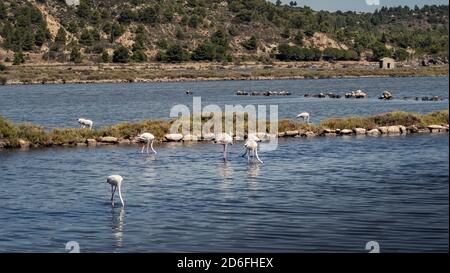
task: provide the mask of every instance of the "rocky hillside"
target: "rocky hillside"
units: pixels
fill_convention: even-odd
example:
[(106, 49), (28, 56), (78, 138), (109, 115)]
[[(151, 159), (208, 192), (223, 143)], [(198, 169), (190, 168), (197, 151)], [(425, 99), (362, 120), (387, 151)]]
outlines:
[(78, 5), (68, 5), (65, 0), (2, 0), (0, 4), (0, 62), (12, 62), (16, 63), (53, 61), (62, 62), (145, 62), (149, 61), (172, 62), (195, 61), (217, 61), (222, 62), (254, 60), (269, 62), (277, 59), (282, 61), (351, 60), (367, 59), (372, 60), (387, 56), (402, 60), (427, 56), (437, 56), (445, 60), (448, 55), (448, 6), (438, 6), (383, 8), (373, 13), (337, 12), (316, 12), (307, 7), (297, 7), (295, 1), (290, 5), (282, 5), (262, 0), (81, 0)]

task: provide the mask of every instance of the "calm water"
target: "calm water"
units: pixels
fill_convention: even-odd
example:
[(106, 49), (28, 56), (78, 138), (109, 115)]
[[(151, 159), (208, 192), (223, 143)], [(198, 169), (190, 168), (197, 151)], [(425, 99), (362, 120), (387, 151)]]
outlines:
[[(182, 251), (193, 252), (216, 251), (245, 252), (364, 252), (366, 241), (379, 241), (382, 252), (448, 252), (449, 171), (448, 134), (419, 136), (315, 138), (311, 139), (281, 139), (277, 151), (260, 153), (264, 164), (249, 164), (240, 156), (242, 143), (231, 146), (229, 163), (221, 161), (221, 147), (213, 144), (159, 144), (157, 158), (139, 155), (139, 145), (35, 149), (27, 151), (0, 151), (0, 252), (65, 252), (65, 242), (78, 241), (82, 252), (163, 252)], [(282, 116), (288, 116), (301, 110), (312, 112), (314, 123), (324, 117), (358, 114), (371, 114), (393, 110), (425, 112), (448, 109), (448, 82), (448, 78), (388, 78), (302, 81), (217, 82), (112, 85), (34, 86), (0, 87), (0, 114), (16, 121), (30, 121), (48, 126), (74, 126), (73, 122), (82, 112), (102, 125), (123, 121), (157, 117), (167, 118), (170, 107), (177, 103), (190, 103), (191, 97), (184, 95), (184, 90), (190, 88), (207, 103), (277, 103)], [(301, 95), (307, 92), (344, 91), (361, 88), (373, 97), (367, 100), (304, 99)], [(124, 178), (123, 190), (126, 207), (112, 209), (109, 202), (110, 188), (105, 179), (111, 174), (121, 174)], [(440, 95), (447, 99), (443, 102), (420, 102), (399, 100), (380, 102), (374, 97), (387, 87), (397, 96)], [(237, 97), (233, 94), (236, 89), (261, 89), (266, 88), (289, 90), (295, 94), (290, 97)]]
[[(430, 136), (294, 139), (281, 141), (278, 151), (261, 153), (264, 164), (247, 164), (246, 160), (239, 157), (241, 143), (232, 147), (229, 163), (221, 162), (221, 147), (213, 144), (176, 145), (159, 145), (157, 158), (141, 156), (137, 146), (84, 148), (56, 148), (41, 150), (0, 152), (0, 194), (2, 198), (0, 209), (0, 251), (64, 252), (64, 243), (74, 240), (79, 242), (82, 252), (227, 251), (290, 251), (328, 251), (363, 252), (366, 241), (377, 240), (384, 252), (399, 252), (448, 251), (448, 163), (448, 134)], [(106, 175), (117, 173), (124, 175), (123, 191), (126, 207), (111, 209), (109, 201), (110, 187), (105, 183)]]
[[(244, 106), (250, 104), (279, 104), (279, 117), (293, 118), (297, 113), (305, 111), (311, 113), (311, 122), (318, 122), (324, 118), (357, 115), (369, 115), (396, 110), (411, 111), (425, 113), (448, 108), (448, 94), (449, 82), (448, 77), (436, 77), (434, 78), (364, 78), (342, 79), (305, 80), (253, 81), (229, 81), (173, 83), (58, 85), (8, 86), (0, 86), (0, 114), (16, 122), (31, 122), (48, 127), (70, 127), (78, 125), (76, 121), (79, 117), (85, 117), (93, 120), (96, 127), (112, 124), (123, 121), (133, 121), (158, 118), (167, 119), (172, 106), (180, 103), (192, 106), (192, 96), (185, 95), (184, 90), (191, 89), (195, 96), (202, 96), (202, 105), (217, 104), (224, 109), (225, 104), (240, 104)], [(304, 93), (332, 92), (342, 94), (362, 88), (371, 98), (364, 100), (303, 98)], [(240, 89), (261, 91), (270, 89), (275, 90), (284, 90), (292, 92), (292, 96), (282, 97), (248, 97), (236, 96), (235, 92)], [(402, 100), (406, 96), (425, 96), (441, 96), (446, 99), (441, 102), (419, 102), (412, 100)], [(397, 99), (390, 101), (381, 101), (376, 98), (386, 89), (390, 90)]]

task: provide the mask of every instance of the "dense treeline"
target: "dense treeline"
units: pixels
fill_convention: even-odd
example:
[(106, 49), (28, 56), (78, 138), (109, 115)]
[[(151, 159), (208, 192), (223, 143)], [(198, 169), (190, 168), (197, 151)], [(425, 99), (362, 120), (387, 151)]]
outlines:
[[(227, 62), (247, 58), (260, 60), (305, 61), (325, 60), (330, 61), (367, 59), (374, 60), (387, 56), (402, 60), (428, 55), (448, 57), (448, 5), (437, 6), (381, 8), (372, 13), (314, 11), (308, 7), (298, 7), (294, 0), (288, 5), (260, 0), (130, 0), (81, 0), (78, 7), (68, 7), (63, 0), (36, 0), (37, 6), (34, 1), (5, 0), (0, 2), (0, 47), (17, 52), (12, 61), (16, 64), (24, 63), (25, 59), (23, 52), (42, 53), (43, 60), (82, 62), (85, 57), (97, 62), (145, 62), (151, 59), (164, 62), (205, 61)], [(319, 32), (339, 43), (339, 48), (314, 48), (311, 43)], [(41, 9), (57, 20), (60, 28), (51, 30)]]

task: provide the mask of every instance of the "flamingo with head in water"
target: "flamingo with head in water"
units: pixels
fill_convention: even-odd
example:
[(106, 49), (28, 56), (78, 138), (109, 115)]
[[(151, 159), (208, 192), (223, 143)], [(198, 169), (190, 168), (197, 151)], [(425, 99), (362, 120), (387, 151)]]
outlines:
[(86, 128), (86, 127), (90, 129), (91, 131), (93, 127), (93, 121), (88, 119), (80, 118), (79, 117), (78, 122), (81, 126), (81, 128)]
[(250, 157), (256, 157), (256, 158), (260, 163), (264, 163), (263, 162), (259, 157), (257, 149), (258, 149), (258, 141), (252, 138), (249, 138), (245, 144), (244, 146), (245, 150), (245, 153), (241, 156), (244, 157), (247, 155), (247, 162), (251, 161), (250, 160)]
[(226, 133), (222, 133), (215, 137), (215, 143), (223, 145), (223, 156), (225, 162), (227, 159), (227, 146), (233, 144), (233, 138), (231, 134)]
[(124, 203), (121, 192), (121, 188), (123, 179), (122, 176), (118, 175), (112, 175), (107, 177), (107, 183), (111, 185), (111, 204), (114, 208), (114, 196), (117, 189), (118, 189), (118, 191), (119, 197), (123, 207), (124, 207)]
[(154, 135), (153, 135), (150, 133), (144, 133), (138, 136), (138, 137), (140, 141), (145, 142), (145, 143), (142, 148), (141, 153), (145, 152), (144, 151), (144, 148), (147, 147), (147, 155), (149, 152), (149, 147), (150, 145), (151, 149), (154, 153), (155, 154), (157, 154), (153, 147), (153, 143), (155, 139)]
[(309, 123), (309, 119), (310, 117), (309, 113), (305, 112), (303, 112), (299, 114), (295, 117), (300, 118), (302, 118), (304, 122), (305, 121), (307, 123)]

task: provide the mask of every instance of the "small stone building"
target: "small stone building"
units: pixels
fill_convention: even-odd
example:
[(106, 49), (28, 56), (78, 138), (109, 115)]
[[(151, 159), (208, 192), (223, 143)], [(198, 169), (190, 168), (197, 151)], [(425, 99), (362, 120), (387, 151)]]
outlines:
[(379, 62), (381, 70), (382, 69), (394, 69), (395, 67), (395, 60), (391, 58), (387, 57), (384, 58), (382, 58)]
[(76, 6), (80, 4), (80, 0), (65, 0), (66, 4), (70, 6)]

